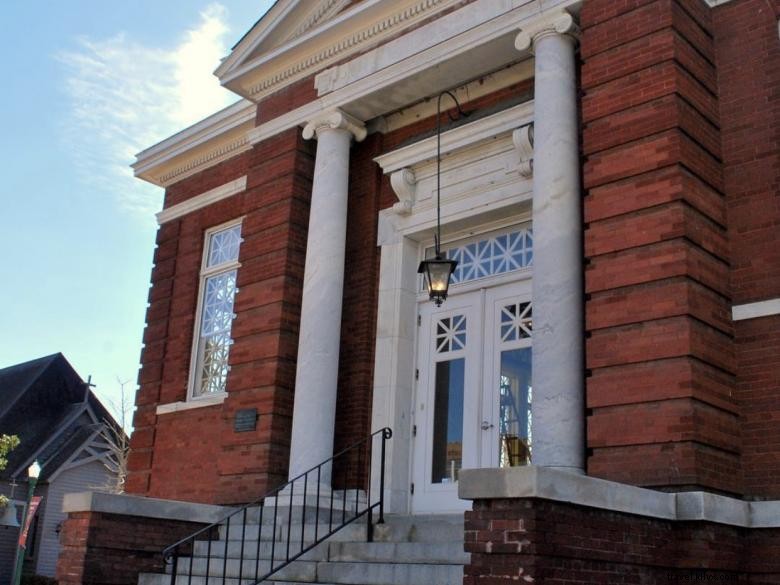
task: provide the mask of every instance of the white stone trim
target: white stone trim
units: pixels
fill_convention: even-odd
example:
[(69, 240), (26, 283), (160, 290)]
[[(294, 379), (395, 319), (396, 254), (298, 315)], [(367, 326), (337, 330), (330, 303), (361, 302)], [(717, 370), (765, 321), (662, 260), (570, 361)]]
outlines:
[(151, 518), (185, 521), (209, 524), (219, 521), (235, 508), (204, 504), (160, 499), (124, 494), (113, 494), (101, 492), (78, 492), (64, 495), (62, 511), (66, 513), (93, 512)]
[[(497, 113), (460, 126), (441, 134), (441, 152), (442, 156), (516, 128), (520, 125), (520, 121), (532, 119), (533, 113), (533, 101), (528, 101), (501, 111)], [(426, 161), (434, 159), (436, 155), (437, 140), (435, 135), (407, 146), (379, 156), (374, 159), (380, 166), (385, 174)]]
[(570, 14), (564, 10), (554, 11), (541, 18), (535, 20), (522, 28), (515, 40), (515, 47), (519, 52), (533, 51), (533, 45), (542, 35), (551, 34), (578, 36), (579, 32), (579, 28)]
[(306, 124), (301, 135), (304, 139), (309, 140), (319, 135), (322, 131), (339, 129), (348, 131), (358, 143), (367, 136), (367, 131), (363, 122), (338, 109), (322, 113), (316, 116)]
[(674, 521), (704, 521), (747, 528), (780, 528), (780, 501), (750, 502), (706, 492), (692, 492), (670, 493), (632, 486), (575, 473), (531, 465), (531, 466), (497, 469), (474, 469), (461, 471), (458, 491), (460, 499), (496, 499), (535, 498), (567, 503), (616, 512)]
[[(319, 112), (340, 106), (350, 113), (356, 114), (355, 110), (371, 107), (371, 112), (359, 112), (364, 120), (375, 117), (396, 109), (392, 104), (374, 106), (354, 105), (359, 101), (432, 68), (453, 57), (470, 53), (476, 48), (504, 37), (514, 39), (517, 29), (539, 17), (539, 6), (535, 3), (521, 2), (510, 2), (520, 6), (510, 7), (495, 0), (478, 0), (444, 16), (436, 21), (413, 31), (375, 50), (388, 52), (387, 66), (362, 74), (349, 84), (265, 123), (259, 125), (248, 133), (251, 144), (258, 143), (292, 127), (304, 125)], [(542, 3), (544, 9), (577, 4), (575, 0), (550, 0)], [(416, 52), (406, 57), (408, 45), (414, 45)], [(371, 51), (360, 58), (370, 59), (378, 56)], [(448, 77), (447, 86), (459, 83)], [(427, 95), (437, 88), (428, 86)], [(446, 38), (441, 38), (442, 34), (436, 30), (446, 32)]]
[(156, 415), (162, 415), (199, 408), (214, 406), (223, 403), (227, 397), (227, 393), (220, 393), (200, 397), (192, 398), (188, 401), (182, 401), (158, 405), (156, 409)]
[(245, 61), (231, 59), (216, 71), (222, 84), (238, 94), (256, 101), (337, 61), (344, 60), (347, 56), (359, 53), (406, 28), (459, 1), (455, 0), (366, 0), (353, 9), (348, 10), (326, 22), (285, 43), (262, 52), (258, 57), (250, 58), (255, 47), (243, 50)]
[(247, 134), (248, 130), (254, 127), (257, 105), (246, 100), (241, 100), (184, 130), (137, 154), (132, 167), (136, 176), (159, 186), (167, 186), (251, 148)]
[(519, 158), (519, 165), (518, 169), (521, 176), (528, 178), (532, 177), (533, 173), (533, 158), (534, 128), (533, 123), (521, 127), (513, 132), (512, 136), (514, 145), (518, 152)]
[(246, 189), (247, 176), (245, 175), (239, 178), (212, 189), (208, 191), (165, 209), (156, 214), (157, 222), (161, 225), (169, 221), (173, 220), (227, 198), (235, 194), (242, 192)]
[(732, 306), (732, 319), (735, 321), (771, 316), (780, 314), (780, 298), (776, 298), (762, 301)]
[(710, 7), (716, 7), (727, 3), (733, 1), (731, 0), (704, 0), (705, 3)]

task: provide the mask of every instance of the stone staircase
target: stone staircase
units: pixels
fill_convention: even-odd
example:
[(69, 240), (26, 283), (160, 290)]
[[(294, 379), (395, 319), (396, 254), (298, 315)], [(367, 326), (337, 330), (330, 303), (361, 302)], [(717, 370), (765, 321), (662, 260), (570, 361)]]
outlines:
[[(374, 526), (374, 542), (366, 542), (366, 527), (364, 518), (346, 526), (290, 564), (271, 576), (267, 583), (278, 585), (318, 584), (341, 585), (460, 585), (463, 581), (463, 565), (469, 561), (463, 546), (463, 514), (451, 515), (421, 516), (387, 515), (384, 524)], [(192, 556), (180, 558), (176, 585), (249, 585), (254, 583), (253, 575), (267, 572), (272, 557), (278, 560), (286, 558), (288, 538), (292, 554), (314, 542), (315, 524), (305, 520), (316, 516), (308, 512), (305, 519), (296, 514), (290, 527), (283, 523), (273, 526), (270, 518), (262, 518), (263, 528), (258, 541), (259, 518), (256, 512), (247, 516), (246, 523), (236, 523), (228, 530), (223, 525), (216, 540), (196, 541)], [(170, 566), (167, 574), (141, 574), (138, 585), (171, 585)], [(319, 523), (317, 534), (327, 534), (328, 524)]]

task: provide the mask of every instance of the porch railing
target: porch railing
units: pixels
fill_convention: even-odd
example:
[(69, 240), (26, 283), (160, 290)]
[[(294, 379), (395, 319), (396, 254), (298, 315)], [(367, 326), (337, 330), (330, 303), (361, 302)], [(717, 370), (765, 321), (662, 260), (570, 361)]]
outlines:
[[(306, 553), (346, 526), (365, 516), (367, 520), (366, 537), (369, 542), (373, 540), (373, 525), (384, 523), (384, 491), (386, 443), (392, 436), (392, 430), (386, 427), (375, 432), (280, 486), (271, 490), (262, 497), (231, 512), (218, 521), (165, 548), (162, 554), (166, 564), (171, 564), (171, 585), (176, 585), (178, 576), (187, 577), (186, 584), (192, 583), (193, 569), (203, 570), (207, 582), (213, 579), (224, 584), (227, 578), (250, 579), (256, 584), (262, 582)], [(379, 441), (380, 464), (377, 469), (378, 477), (373, 477), (372, 455), (374, 444)], [(212, 550), (215, 536), (226, 543), (222, 552)], [(228, 571), (230, 558), (232, 568), (237, 558), (238, 568)], [(331, 483), (331, 489), (321, 489), (325, 481)], [(371, 491), (375, 479), (378, 494)], [(232, 548), (239, 551), (231, 553), (231, 541), (236, 543)], [(314, 523), (307, 531), (307, 520)], [(379, 514), (374, 523), (374, 510)], [(300, 523), (300, 531), (293, 530)], [(270, 543), (270, 556), (266, 551)], [(205, 546), (205, 552), (197, 551)], [(358, 489), (365, 484), (365, 490)]]

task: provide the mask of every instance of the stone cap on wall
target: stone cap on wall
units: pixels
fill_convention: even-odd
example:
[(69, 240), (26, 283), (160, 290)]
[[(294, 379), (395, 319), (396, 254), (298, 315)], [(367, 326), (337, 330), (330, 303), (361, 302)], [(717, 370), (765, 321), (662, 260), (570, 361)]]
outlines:
[(63, 512), (67, 513), (76, 512), (95, 512), (151, 518), (185, 521), (208, 524), (217, 522), (230, 512), (234, 508), (181, 501), (158, 499), (125, 494), (114, 494), (102, 492), (80, 492), (65, 495), (63, 502)]
[(559, 469), (531, 466), (496, 469), (465, 469), (460, 472), (458, 493), (460, 498), (470, 500), (535, 498), (563, 502), (605, 510), (669, 520), (686, 521), (704, 521), (749, 528), (780, 528), (780, 501), (751, 502), (701, 491), (670, 493), (632, 486)]

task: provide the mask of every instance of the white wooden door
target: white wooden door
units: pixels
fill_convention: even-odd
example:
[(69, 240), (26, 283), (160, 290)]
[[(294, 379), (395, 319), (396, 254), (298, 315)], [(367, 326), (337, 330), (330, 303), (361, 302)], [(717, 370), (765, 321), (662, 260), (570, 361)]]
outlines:
[(412, 512), (419, 513), (459, 511), (470, 508), (470, 502), (457, 499), (457, 483), (460, 470), (464, 468), (495, 467), (525, 462), (522, 450), (529, 444), (530, 414), (530, 354), (531, 348), (530, 281), (521, 281), (451, 296), (440, 308), (429, 302), (421, 302), (419, 310), (417, 380), (414, 409), (414, 436)]

